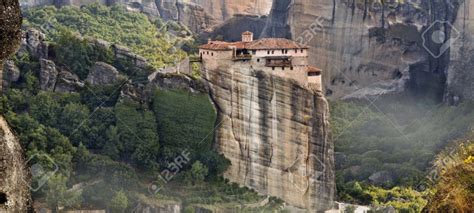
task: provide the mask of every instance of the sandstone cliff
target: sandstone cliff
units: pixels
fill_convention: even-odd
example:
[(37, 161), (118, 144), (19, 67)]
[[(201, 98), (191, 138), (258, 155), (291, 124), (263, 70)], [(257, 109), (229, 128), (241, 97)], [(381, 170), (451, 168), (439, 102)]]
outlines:
[[(307, 44), (312, 47), (311, 64), (324, 69), (324, 78), (326, 94), (334, 98), (357, 98), (404, 91), (405, 87), (416, 93), (421, 91), (439, 98), (443, 96), (445, 85), (447, 64), (449, 64), (449, 51), (439, 57), (432, 57), (425, 47), (437, 49), (442, 45), (437, 45), (428, 37), (427, 42), (423, 45), (423, 34), (436, 20), (447, 21), (452, 21), (456, 14), (456, 8), (441, 0), (424, 0), (401, 4), (380, 6), (375, 4), (370, 4), (371, 1), (321, 0), (275, 0), (270, 17), (262, 37), (287, 37)], [(449, 38), (451, 34), (451, 27), (447, 27), (443, 30)], [(458, 1), (449, 1), (453, 3)]]
[(333, 202), (335, 187), (334, 178), (333, 143), (329, 140), (328, 105), (323, 95), (319, 92), (314, 92), (300, 86), (295, 81), (274, 76), (262, 71), (231, 67), (223, 65), (215, 70), (204, 70), (203, 77), (208, 81), (210, 96), (218, 112), (218, 127), (215, 134), (216, 140), (216, 149), (232, 162), (230, 168), (223, 175), (230, 180), (254, 189), (260, 193), (280, 197), (290, 205), (313, 210), (329, 209)]
[(456, 96), (461, 100), (474, 100), (474, 73), (470, 67), (460, 67), (456, 65), (468, 62), (472, 56), (472, 50), (474, 50), (474, 1), (462, 1), (459, 5), (455, 4), (455, 7), (459, 6), (459, 11), (454, 22), (454, 27), (460, 31), (460, 36), (453, 44), (452, 53), (450, 59), (452, 63), (450, 65), (447, 78), (447, 86), (446, 101), (451, 102)]
[(30, 192), (28, 186), (28, 179), (29, 175), (24, 163), (23, 154), (19, 141), (14, 135), (3, 116), (0, 116), (0, 212), (27, 212), (30, 202)]

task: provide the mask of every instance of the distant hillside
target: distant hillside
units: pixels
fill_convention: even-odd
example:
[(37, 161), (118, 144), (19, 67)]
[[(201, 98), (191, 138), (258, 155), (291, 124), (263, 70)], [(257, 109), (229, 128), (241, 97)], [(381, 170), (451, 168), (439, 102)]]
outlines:
[[(24, 25), (39, 28), (53, 38), (61, 28), (65, 28), (74, 32), (78, 32), (83, 36), (88, 36), (127, 46), (136, 53), (146, 58), (151, 64), (157, 68), (173, 63), (186, 55), (186, 53), (180, 50), (182, 39), (190, 36), (186, 29), (175, 23), (169, 23), (166, 25), (160, 20), (150, 21), (146, 15), (134, 12), (126, 12), (124, 6), (120, 5), (116, 5), (109, 7), (99, 4), (93, 4), (79, 8), (67, 6), (57, 9), (52, 6), (28, 9), (24, 11), (25, 21)], [(170, 34), (171, 30), (172, 31), (181, 33)]]

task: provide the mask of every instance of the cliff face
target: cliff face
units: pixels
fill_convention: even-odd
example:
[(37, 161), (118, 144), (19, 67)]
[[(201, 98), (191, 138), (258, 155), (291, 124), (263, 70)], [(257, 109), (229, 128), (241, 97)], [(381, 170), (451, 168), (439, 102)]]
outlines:
[(30, 201), (30, 197), (28, 185), (27, 186), (29, 176), (24, 164), (23, 153), (19, 141), (13, 134), (3, 116), (0, 116), (0, 212), (6, 211), (7, 212), (26, 212), (28, 209)]
[[(337, 0), (333, 1), (321, 0), (275, 0), (270, 17), (262, 37), (284, 37), (293, 39), (311, 46), (312, 50), (311, 64), (323, 69), (326, 94), (334, 98), (357, 98), (397, 92), (400, 92), (407, 88), (416, 93), (422, 91), (441, 98), (444, 92), (447, 66), (449, 62), (449, 51), (445, 54), (438, 57), (431, 56), (425, 47), (439, 49), (429, 36), (424, 46), (423, 41), (423, 32), (428, 29), (435, 20), (443, 20), (453, 21), (457, 9), (449, 6), (445, 1), (437, 0), (432, 1), (424, 0), (397, 5), (387, 5), (383, 7), (362, 1), (355, 1)], [(452, 30), (448, 27), (442, 31), (449, 37)], [(434, 32), (429, 30), (427, 36)]]
[(215, 18), (220, 21), (224, 21), (232, 17), (236, 14), (251, 15), (257, 15), (259, 16), (264, 15), (268, 15), (270, 11), (272, 4), (272, 0), (241, 0), (237, 1), (233, 0), (192, 0), (190, 1), (201, 6), (210, 14)]
[(335, 189), (334, 176), (333, 143), (329, 140), (328, 111), (328, 105), (323, 95), (319, 92), (314, 92), (300, 86), (295, 81), (271, 75), (262, 71), (223, 65), (214, 70), (205, 70), (203, 76), (209, 83), (210, 96), (218, 111), (218, 127), (215, 134), (217, 150), (232, 162), (230, 168), (223, 175), (230, 180), (254, 189), (260, 193), (279, 197), (289, 204), (299, 207), (314, 210), (328, 209), (332, 205)]
[[(23, 158), (23, 153), (19, 142), (12, 132), (2, 115), (0, 115), (0, 212), (27, 212), (30, 201), (30, 194), (28, 186), (28, 173), (25, 167), (25, 162)], [(14, 0), (3, 0), (0, 4), (0, 78), (3, 70), (3, 60), (13, 53), (16, 49), (20, 40), (20, 34), (21, 16), (18, 1)], [(2, 81), (0, 81), (1, 86)]]
[[(463, 1), (459, 6), (458, 13), (453, 26), (460, 31), (460, 36), (453, 45), (452, 52), (450, 59), (452, 63), (450, 65), (447, 78), (447, 88), (446, 101), (451, 102), (456, 97), (461, 100), (474, 100), (474, 74), (472, 70), (472, 61), (469, 65), (470, 58), (472, 57), (472, 50), (474, 50), (474, 1)], [(467, 64), (467, 66), (458, 66), (461, 64)]]

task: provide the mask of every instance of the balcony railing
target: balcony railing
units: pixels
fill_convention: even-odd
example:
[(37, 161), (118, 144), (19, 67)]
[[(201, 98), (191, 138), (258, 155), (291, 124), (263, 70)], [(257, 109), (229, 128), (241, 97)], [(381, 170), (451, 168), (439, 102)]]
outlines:
[(233, 56), (232, 60), (236, 61), (243, 60), (250, 60), (252, 59), (252, 55), (250, 54), (245, 54), (241, 55), (237, 55)]

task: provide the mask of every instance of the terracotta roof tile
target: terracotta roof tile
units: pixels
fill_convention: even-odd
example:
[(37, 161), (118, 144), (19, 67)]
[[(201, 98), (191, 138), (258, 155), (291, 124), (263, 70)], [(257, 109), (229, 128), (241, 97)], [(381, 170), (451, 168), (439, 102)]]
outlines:
[(308, 66), (307, 71), (308, 72), (322, 72), (322, 70), (316, 67), (310, 66)]
[(236, 47), (238, 49), (260, 50), (279, 49), (308, 49), (309, 47), (298, 43), (294, 41), (286, 39), (280, 38), (266, 38), (248, 42), (231, 42), (215, 41), (211, 41), (210, 43), (199, 46), (200, 49), (221, 50), (230, 50), (232, 46)]

